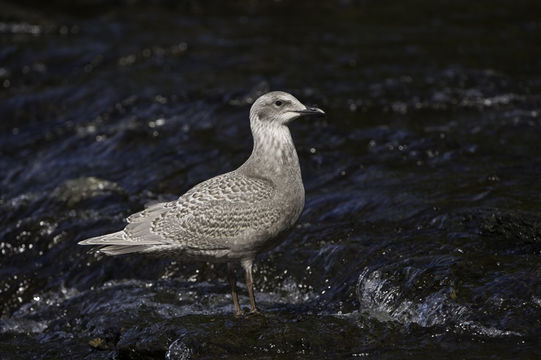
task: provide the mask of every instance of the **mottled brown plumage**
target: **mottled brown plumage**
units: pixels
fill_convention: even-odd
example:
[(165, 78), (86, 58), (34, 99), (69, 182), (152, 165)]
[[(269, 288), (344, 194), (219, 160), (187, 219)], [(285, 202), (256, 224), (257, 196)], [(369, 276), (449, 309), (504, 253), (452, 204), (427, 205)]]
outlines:
[(304, 206), (304, 191), (297, 154), (287, 124), (292, 120), (303, 115), (323, 114), (320, 109), (306, 107), (291, 95), (283, 92), (271, 92), (260, 97), (253, 104), (250, 113), (250, 123), (254, 140), (254, 147), (251, 155), (245, 163), (236, 170), (210, 179), (195, 186), (175, 201), (156, 204), (127, 218), (128, 224), (122, 231), (81, 241), (80, 245), (101, 245), (100, 251), (109, 255), (133, 253), (146, 253), (182, 259), (221, 262), (228, 262), (229, 275), (236, 314), (241, 314), (231, 262), (240, 261), (245, 270), (252, 312), (257, 312), (252, 287), (252, 264), (256, 255), (271, 244), (271, 240), (294, 224), (300, 215)]

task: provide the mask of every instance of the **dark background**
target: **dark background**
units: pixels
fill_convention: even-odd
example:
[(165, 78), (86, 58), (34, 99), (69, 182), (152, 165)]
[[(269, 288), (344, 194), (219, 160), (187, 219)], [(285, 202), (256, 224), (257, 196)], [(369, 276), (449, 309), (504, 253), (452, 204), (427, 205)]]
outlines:
[[(81, 359), (292, 358), (443, 359), (532, 359), (541, 357), (541, 111), (541, 3), (537, 1), (179, 1), (85, 1), (32, 1), (0, 2), (0, 359)], [(247, 111), (256, 97), (269, 90), (289, 91), (306, 104), (315, 104), (327, 111), (327, 119), (297, 121), (290, 126), (301, 161), (307, 204), (298, 224), (280, 246), (259, 257), (255, 271), (256, 297), (266, 316), (235, 318), (223, 265), (182, 263), (139, 256), (105, 257), (77, 245), (78, 240), (123, 228), (125, 216), (142, 209), (146, 202), (172, 200), (199, 182), (239, 166), (252, 150)], [(248, 305), (245, 288), (241, 283), (241, 304)]]

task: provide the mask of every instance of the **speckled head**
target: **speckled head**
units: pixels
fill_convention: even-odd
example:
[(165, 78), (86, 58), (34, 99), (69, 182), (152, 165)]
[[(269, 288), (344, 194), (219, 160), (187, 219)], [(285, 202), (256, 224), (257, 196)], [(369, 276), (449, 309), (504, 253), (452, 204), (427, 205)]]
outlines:
[(277, 125), (286, 125), (291, 121), (302, 116), (317, 115), (321, 115), (325, 114), (322, 110), (314, 107), (308, 107), (304, 105), (292, 95), (281, 91), (273, 91), (260, 96), (253, 104), (250, 111), (250, 119), (252, 123), (261, 121), (260, 122)]

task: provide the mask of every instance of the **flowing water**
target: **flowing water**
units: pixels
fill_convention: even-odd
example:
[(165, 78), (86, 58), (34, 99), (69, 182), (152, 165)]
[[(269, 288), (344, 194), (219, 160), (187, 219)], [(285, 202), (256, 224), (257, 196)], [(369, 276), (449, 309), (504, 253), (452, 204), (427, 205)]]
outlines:
[[(155, 1), (150, 5), (132, 1), (56, 1), (48, 9), (33, 1), (0, 3), (0, 359), (79, 359), (302, 358), (541, 359), (541, 105), (541, 5), (534, 1), (378, 2), (373, 1), (273, 2)], [(240, 166), (252, 150), (247, 111), (252, 101), (263, 92), (279, 89), (291, 92), (305, 103), (317, 105), (327, 111), (327, 119), (297, 121), (290, 126), (299, 153), (306, 190), (306, 207), (299, 222), (278, 247), (260, 256), (255, 271), (256, 297), (266, 316), (235, 317), (223, 265), (174, 262), (140, 256), (105, 257), (76, 244), (81, 239), (121, 229), (126, 216), (143, 208), (146, 203), (173, 199), (200, 181)], [(246, 288), (241, 286), (241, 303), (248, 306)]]

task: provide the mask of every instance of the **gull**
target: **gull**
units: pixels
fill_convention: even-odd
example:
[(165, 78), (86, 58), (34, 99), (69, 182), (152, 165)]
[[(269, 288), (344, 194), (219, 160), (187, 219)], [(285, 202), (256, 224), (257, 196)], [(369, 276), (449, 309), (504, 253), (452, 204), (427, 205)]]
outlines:
[(256, 255), (277, 245), (275, 240), (279, 235), (293, 226), (304, 208), (305, 194), (298, 157), (288, 125), (293, 120), (302, 117), (325, 114), (321, 109), (304, 105), (292, 95), (282, 91), (273, 91), (259, 97), (251, 106), (249, 118), (253, 141), (253, 149), (249, 158), (237, 169), (201, 182), (174, 201), (155, 204), (128, 217), (124, 230), (80, 241), (80, 245), (101, 245), (99, 251), (108, 255), (139, 253), (168, 257), (184, 261), (227, 262), (229, 282), (236, 316), (244, 314), (239, 304), (233, 264), (239, 260), (245, 272), (246, 284), (250, 301), (250, 313), (258, 313), (254, 296), (252, 268)]

